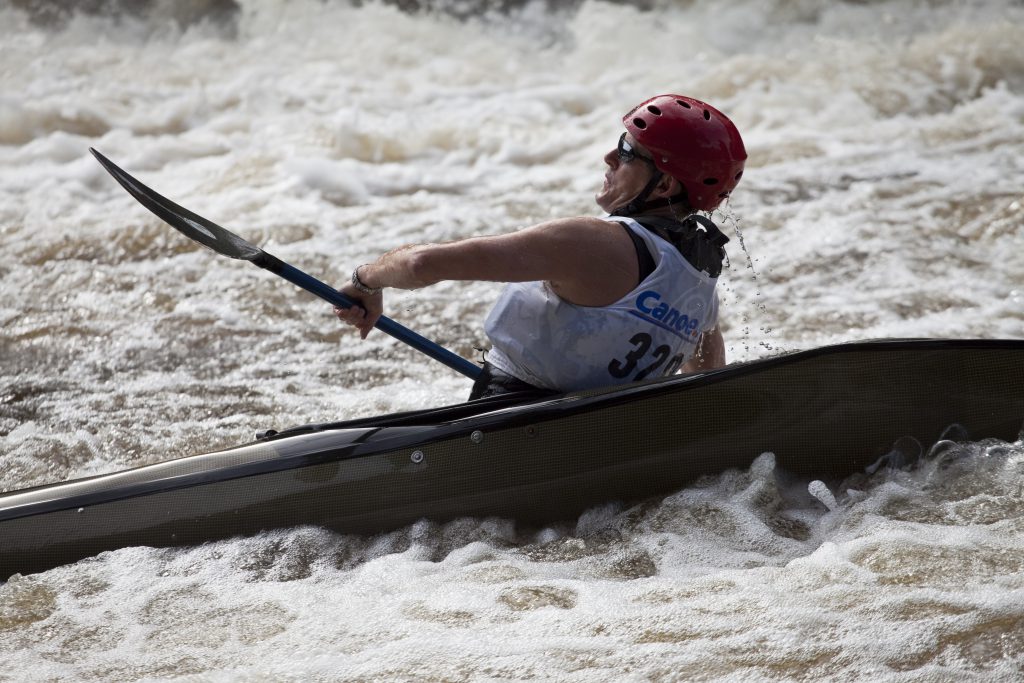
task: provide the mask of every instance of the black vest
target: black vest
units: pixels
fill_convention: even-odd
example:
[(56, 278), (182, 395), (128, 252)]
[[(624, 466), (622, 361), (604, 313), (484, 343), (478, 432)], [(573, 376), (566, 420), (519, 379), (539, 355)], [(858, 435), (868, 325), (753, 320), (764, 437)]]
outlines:
[[(681, 222), (667, 217), (655, 216), (639, 216), (633, 218), (643, 227), (673, 244), (688, 263), (696, 269), (705, 272), (710, 276), (716, 278), (720, 275), (726, 256), (724, 246), (729, 240), (711, 220), (693, 213)], [(640, 272), (639, 281), (643, 281), (655, 268), (654, 260), (642, 239), (623, 224), (636, 248)]]

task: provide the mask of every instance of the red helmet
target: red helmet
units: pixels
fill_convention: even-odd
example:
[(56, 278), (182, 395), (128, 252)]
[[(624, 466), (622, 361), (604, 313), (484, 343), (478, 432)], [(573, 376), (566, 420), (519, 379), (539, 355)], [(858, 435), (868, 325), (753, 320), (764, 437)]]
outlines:
[(742, 175), (747, 154), (739, 132), (729, 118), (708, 104), (692, 98), (667, 93), (650, 99), (636, 107), (623, 118), (624, 125), (638, 143), (651, 152), (656, 168), (679, 180), (686, 190), (689, 203), (693, 209), (707, 211), (715, 209), (734, 189)]

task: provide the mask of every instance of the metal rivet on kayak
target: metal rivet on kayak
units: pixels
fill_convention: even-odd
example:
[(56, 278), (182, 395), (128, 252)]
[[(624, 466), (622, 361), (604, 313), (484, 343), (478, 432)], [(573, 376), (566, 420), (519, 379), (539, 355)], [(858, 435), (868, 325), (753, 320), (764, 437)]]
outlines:
[(424, 459), (424, 454), (421, 450), (417, 450), (412, 453), (410, 457), (411, 461), (416, 464), (421, 463)]
[(478, 444), (482, 442), (484, 437), (483, 432), (479, 430), (475, 430), (470, 434), (470, 439), (474, 444)]

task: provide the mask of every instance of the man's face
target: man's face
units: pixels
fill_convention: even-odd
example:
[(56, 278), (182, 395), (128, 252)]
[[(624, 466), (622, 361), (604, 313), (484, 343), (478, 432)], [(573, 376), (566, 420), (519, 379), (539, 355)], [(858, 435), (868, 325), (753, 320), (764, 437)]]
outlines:
[(630, 133), (626, 132), (620, 138), (619, 145), (604, 156), (604, 160), (608, 167), (601, 191), (595, 195), (595, 202), (604, 210), (610, 212), (617, 208), (627, 204), (638, 195), (650, 179), (655, 169), (649, 153), (637, 144)]

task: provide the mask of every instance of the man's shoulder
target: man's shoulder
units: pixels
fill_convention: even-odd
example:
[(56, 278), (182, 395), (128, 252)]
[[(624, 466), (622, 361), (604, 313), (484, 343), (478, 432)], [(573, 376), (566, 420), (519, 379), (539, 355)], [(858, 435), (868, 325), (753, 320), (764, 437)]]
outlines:
[(621, 224), (600, 217), (588, 216), (575, 216), (551, 220), (537, 226), (548, 231), (566, 234), (591, 234), (599, 232), (621, 231)]

